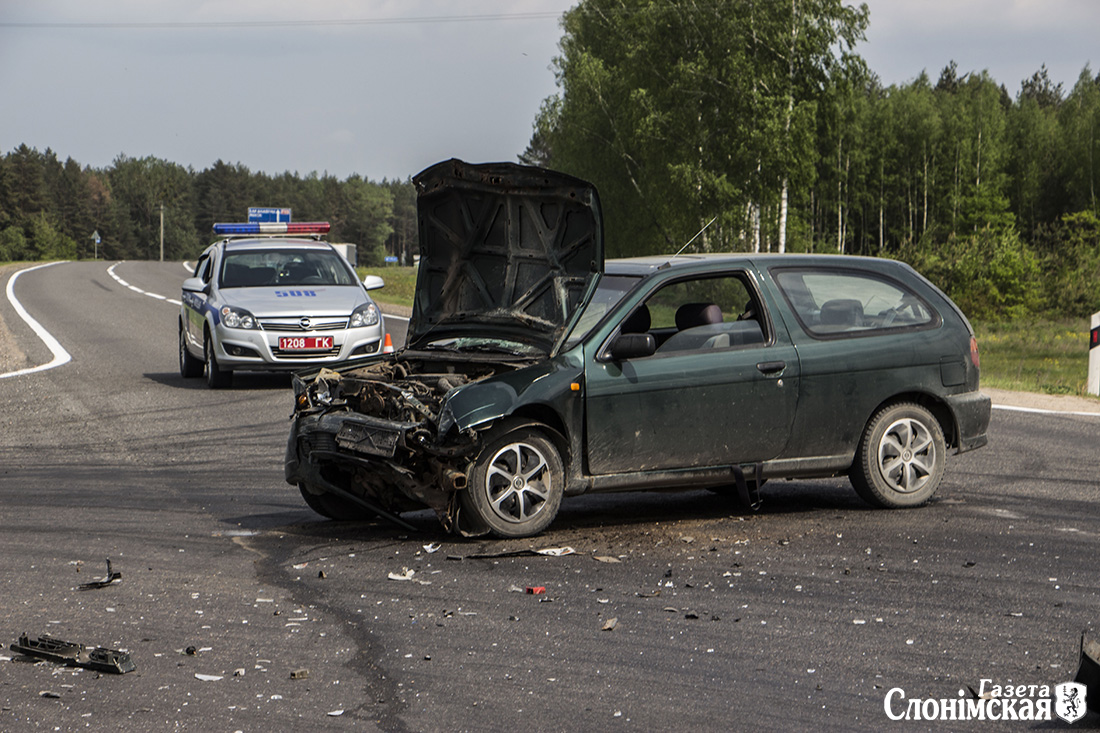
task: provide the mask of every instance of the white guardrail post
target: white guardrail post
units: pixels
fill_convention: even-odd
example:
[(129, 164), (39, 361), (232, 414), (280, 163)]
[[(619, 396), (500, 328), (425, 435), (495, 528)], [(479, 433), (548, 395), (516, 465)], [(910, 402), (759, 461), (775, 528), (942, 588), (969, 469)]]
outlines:
[(1087, 391), (1091, 394), (1100, 396), (1100, 313), (1094, 313), (1091, 318), (1091, 330), (1090, 334)]

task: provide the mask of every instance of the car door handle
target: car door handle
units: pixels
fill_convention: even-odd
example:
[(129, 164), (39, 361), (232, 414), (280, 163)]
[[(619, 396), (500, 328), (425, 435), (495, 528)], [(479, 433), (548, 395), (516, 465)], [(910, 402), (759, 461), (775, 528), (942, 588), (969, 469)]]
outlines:
[(786, 361), (769, 361), (767, 362), (759, 362), (756, 366), (759, 371), (764, 374), (774, 374), (780, 372), (786, 368)]

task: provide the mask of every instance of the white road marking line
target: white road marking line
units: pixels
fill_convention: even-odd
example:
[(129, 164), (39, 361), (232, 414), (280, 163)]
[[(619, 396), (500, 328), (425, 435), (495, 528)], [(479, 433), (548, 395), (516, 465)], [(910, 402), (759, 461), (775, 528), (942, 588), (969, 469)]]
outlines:
[(1100, 417), (1100, 412), (1074, 411), (1052, 410), (1004, 405), (993, 404), (993, 409), (1039, 414), (1051, 415), (1068, 416)]
[(33, 318), (16, 298), (14, 294), (14, 284), (20, 275), (26, 272), (61, 263), (48, 263), (16, 272), (8, 281), (6, 288), (6, 294), (17, 314), (24, 320), (46, 345), (53, 355), (53, 359), (47, 364), (6, 373), (0, 374), (0, 379), (18, 376), (43, 371), (63, 365), (72, 360), (71, 356), (52, 335)]
[(162, 295), (146, 291), (128, 283), (120, 277), (114, 272), (114, 268), (123, 263), (125, 261), (120, 261), (109, 267), (107, 271), (110, 276), (123, 286), (139, 294), (145, 295), (177, 306), (181, 305), (180, 301), (172, 299)]

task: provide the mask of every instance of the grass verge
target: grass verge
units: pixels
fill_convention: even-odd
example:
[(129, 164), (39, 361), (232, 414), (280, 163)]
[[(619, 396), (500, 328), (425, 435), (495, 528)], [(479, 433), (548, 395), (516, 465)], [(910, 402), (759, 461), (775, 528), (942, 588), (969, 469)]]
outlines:
[(1087, 394), (1087, 373), (1089, 353), (1089, 321), (1083, 318), (1064, 320), (1032, 320), (1008, 322), (973, 322), (980, 348), (982, 385), (995, 388), (1061, 395), (1091, 396)]

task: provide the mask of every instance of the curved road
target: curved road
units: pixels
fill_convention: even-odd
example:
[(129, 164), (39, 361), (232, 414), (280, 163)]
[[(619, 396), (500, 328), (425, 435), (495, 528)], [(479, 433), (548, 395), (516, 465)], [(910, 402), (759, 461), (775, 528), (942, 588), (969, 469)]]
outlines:
[[(40, 664), (0, 663), (0, 729), (253, 730), (849, 730), (886, 728), (886, 692), (900, 687), (909, 698), (953, 699), (969, 684), (1053, 685), (1073, 679), (1081, 630), (1097, 628), (1100, 585), (1094, 554), (1100, 531), (1100, 417), (995, 411), (988, 448), (952, 458), (938, 500), (918, 511), (871, 511), (861, 504), (844, 480), (768, 484), (762, 511), (749, 514), (708, 492), (624, 494), (568, 500), (552, 530), (533, 541), (458, 541), (441, 533), (427, 512), (409, 516), (418, 534), (375, 523), (341, 524), (320, 520), (281, 478), (291, 399), (288, 376), (239, 375), (234, 390), (214, 391), (177, 375), (175, 304), (185, 272), (179, 263), (121, 262), (108, 274), (111, 263), (79, 261), (24, 272), (12, 288), (20, 303), (72, 355), (69, 364), (0, 381), (0, 615), (4, 650), (21, 632), (128, 650), (138, 671), (119, 677)], [(20, 353), (7, 353), (7, 370), (47, 363), (53, 355), (4, 298), (0, 315)], [(1019, 730), (1023, 722), (952, 722), (954, 730)], [(104, 589), (77, 589), (105, 574), (107, 557), (122, 578)], [(553, 558), (516, 551), (569, 546), (576, 553)]]

